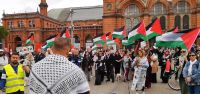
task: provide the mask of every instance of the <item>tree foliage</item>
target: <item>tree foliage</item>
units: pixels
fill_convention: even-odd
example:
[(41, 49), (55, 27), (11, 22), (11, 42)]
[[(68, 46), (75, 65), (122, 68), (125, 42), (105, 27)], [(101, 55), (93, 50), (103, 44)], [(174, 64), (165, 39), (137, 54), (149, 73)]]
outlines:
[(5, 38), (8, 34), (8, 33), (4, 27), (2, 26), (0, 26), (0, 39), (1, 39)]

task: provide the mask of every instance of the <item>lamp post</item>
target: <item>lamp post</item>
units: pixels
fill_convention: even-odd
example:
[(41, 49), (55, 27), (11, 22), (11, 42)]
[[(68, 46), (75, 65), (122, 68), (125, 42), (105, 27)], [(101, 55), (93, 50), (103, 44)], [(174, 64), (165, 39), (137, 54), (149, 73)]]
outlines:
[(74, 27), (73, 20), (72, 16), (73, 18), (73, 14), (74, 12), (72, 8), (70, 10), (70, 14), (71, 26), (71, 44), (73, 45), (74, 44), (73, 41), (74, 43), (73, 36)]

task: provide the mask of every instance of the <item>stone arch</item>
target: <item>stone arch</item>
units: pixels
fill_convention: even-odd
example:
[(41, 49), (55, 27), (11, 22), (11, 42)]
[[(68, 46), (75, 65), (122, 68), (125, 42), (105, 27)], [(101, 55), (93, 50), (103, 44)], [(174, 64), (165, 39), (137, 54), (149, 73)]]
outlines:
[(122, 1), (119, 5), (119, 9), (123, 9), (122, 12), (123, 15), (125, 11), (125, 10), (129, 5), (134, 4), (138, 7), (140, 12), (143, 12), (145, 7), (145, 6), (142, 2), (141, 0), (126, 0)]
[(195, 0), (173, 0), (173, 6), (174, 6), (179, 2), (187, 2), (188, 3), (190, 8), (194, 8), (192, 6), (194, 5), (191, 5), (195, 3), (192, 3), (192, 1), (195, 2)]
[(21, 47), (22, 45), (22, 40), (18, 35), (17, 38), (16, 36), (14, 40), (15, 42), (15, 46), (17, 47)]
[[(152, 15), (162, 15), (167, 13), (167, 7), (164, 3), (160, 2), (156, 2), (150, 7), (152, 8), (149, 8), (150, 11)], [(158, 10), (159, 9), (154, 7), (157, 7), (155, 6), (159, 7), (158, 6), (164, 8), (162, 9), (161, 9), (163, 13), (162, 13), (158, 12), (160, 13), (155, 13), (157, 9)], [(159, 5), (160, 5), (161, 6), (159, 6)], [(153, 13), (152, 14), (152, 12), (153, 12)]]
[(162, 0), (158, 1), (154, 0), (148, 0), (147, 5), (148, 5), (147, 8), (149, 11), (151, 10), (153, 6), (157, 3), (162, 3), (166, 9), (167, 11), (168, 9), (168, 4), (167, 0)]
[[(191, 7), (191, 3), (186, 0), (182, 1), (178, 0), (180, 1), (175, 1), (173, 8), (173, 12), (175, 13), (179, 13), (179, 12), (177, 12), (176, 8), (178, 5), (179, 4), (184, 2), (185, 3), (189, 6), (186, 7), (190, 8), (187, 10), (190, 11)], [(182, 13), (187, 13), (188, 12), (184, 12)], [(180, 12), (181, 13), (183, 12)]]

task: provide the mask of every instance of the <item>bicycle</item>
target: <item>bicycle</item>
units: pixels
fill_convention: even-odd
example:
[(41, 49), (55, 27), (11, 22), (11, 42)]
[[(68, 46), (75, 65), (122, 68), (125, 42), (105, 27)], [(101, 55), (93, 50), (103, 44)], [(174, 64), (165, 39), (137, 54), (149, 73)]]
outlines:
[[(179, 79), (177, 73), (179, 72), (179, 68), (178, 70), (175, 66), (174, 68), (175, 69), (171, 71), (168, 82), (168, 86), (172, 89), (178, 91), (180, 90), (179, 81)], [(172, 60), (173, 60), (173, 59), (172, 58)]]

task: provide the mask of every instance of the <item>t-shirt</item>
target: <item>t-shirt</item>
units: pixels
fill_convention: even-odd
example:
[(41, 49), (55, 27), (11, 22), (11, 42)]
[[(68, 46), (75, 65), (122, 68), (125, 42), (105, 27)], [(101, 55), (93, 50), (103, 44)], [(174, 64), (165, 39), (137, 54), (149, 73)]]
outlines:
[(61, 55), (57, 55), (53, 54), (51, 55), (49, 55), (45, 58), (32, 66), (30, 77), (29, 90), (30, 88), (30, 94), (75, 94), (82, 93), (86, 92), (90, 90), (89, 85), (85, 76), (84, 72), (77, 66), (69, 61), (68, 60), (67, 58)]

